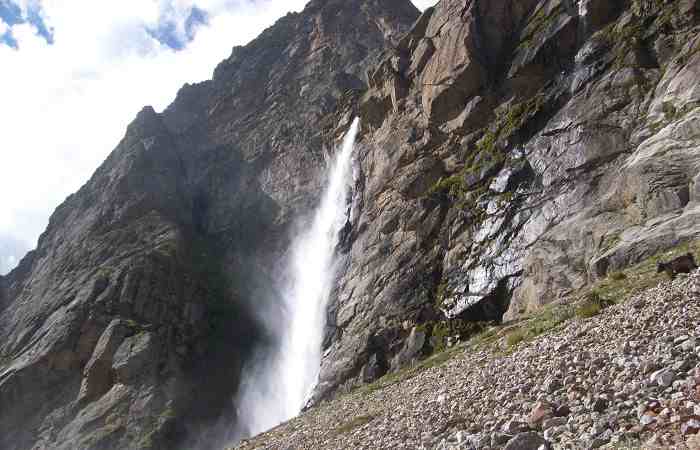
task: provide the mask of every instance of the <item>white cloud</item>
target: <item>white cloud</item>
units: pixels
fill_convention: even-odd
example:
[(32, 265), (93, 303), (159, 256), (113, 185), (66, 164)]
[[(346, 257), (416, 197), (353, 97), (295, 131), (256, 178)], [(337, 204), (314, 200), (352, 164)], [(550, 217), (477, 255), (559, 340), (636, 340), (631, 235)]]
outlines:
[[(0, 44), (0, 194), (0, 273), (22, 256), (19, 252), (34, 247), (54, 208), (84, 183), (122, 137), (127, 125), (144, 105), (151, 105), (159, 111), (167, 106), (184, 83), (209, 79), (216, 64), (230, 55), (232, 46), (246, 43), (289, 11), (300, 11), (309, 0), (131, 0), (109, 1), (81, 0), (42, 0), (40, 13), (48, 28), (53, 29), (55, 42), (50, 46), (28, 22), (10, 28), (20, 50)], [(181, 25), (194, 4), (209, 14), (209, 24), (199, 28), (195, 38), (182, 51), (176, 52), (154, 39), (146, 30), (165, 18), (180, 24), (177, 33), (185, 33)], [(22, 0), (18, 3), (26, 14), (28, 5), (40, 0)], [(22, 244), (2, 247), (4, 236)], [(427, 2), (416, 0), (417, 6)]]
[[(128, 124), (144, 105), (152, 105), (158, 110), (165, 108), (183, 84), (208, 79), (217, 63), (230, 55), (232, 46), (246, 43), (288, 11), (302, 9), (307, 0), (266, 0), (253, 2), (245, 0), (203, 0), (196, 5), (210, 13), (209, 27), (200, 27), (194, 40), (184, 50), (176, 52), (157, 41), (147, 33), (146, 27), (155, 27), (164, 9), (163, 1), (132, 0), (108, 1), (80, 0), (47, 0), (42, 4), (45, 23), (54, 29), (55, 45), (48, 45), (30, 24), (14, 25), (12, 32), (19, 45), (19, 51), (0, 44), (0, 130), (0, 235), (16, 239), (24, 245), (0, 246), (0, 274), (6, 269), (11, 257), (17, 258), (23, 255), (6, 253), (34, 247), (38, 236), (46, 226), (50, 213), (65, 197), (79, 188), (120, 140)], [(193, 2), (189, 0), (175, 0), (169, 18), (182, 23)], [(27, 4), (25, 0), (20, 6), (26, 10)]]
[(10, 236), (0, 236), (0, 274), (6, 273), (18, 264), (18, 255), (22, 255), (29, 249), (23, 243), (18, 241)]

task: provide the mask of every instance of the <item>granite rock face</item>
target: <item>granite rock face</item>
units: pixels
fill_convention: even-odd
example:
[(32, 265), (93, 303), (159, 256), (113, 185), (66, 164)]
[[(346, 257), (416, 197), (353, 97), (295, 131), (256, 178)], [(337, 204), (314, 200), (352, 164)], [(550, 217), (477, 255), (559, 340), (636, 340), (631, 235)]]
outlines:
[(237, 389), (241, 367), (256, 344), (265, 341), (266, 331), (252, 312), (255, 305), (277, 302), (274, 282), (291, 235), (290, 227), (307, 216), (319, 196), (326, 156), (336, 137), (324, 121), (367, 86), (365, 68), (377, 63), (379, 55), (402, 36), (420, 13), (407, 0), (313, 0), (303, 12), (287, 15), (245, 47), (238, 47), (216, 68), (212, 81), (183, 87), (172, 104), (161, 114), (146, 106), (131, 124), (121, 142), (85, 186), (58, 207), (37, 247), (7, 277), (0, 277), (0, 415), (0, 447), (4, 450), (45, 449), (207, 448), (225, 440), (237, 414), (230, 402)]
[[(360, 163), (362, 175), (358, 187), (349, 251), (345, 254), (331, 314), (338, 329), (324, 359), (317, 399), (364, 382), (368, 361), (406, 361), (396, 356), (415, 351), (415, 330), (427, 332), (423, 354), (444, 346), (445, 329), (460, 331), (465, 321), (508, 320), (566, 296), (600, 278), (700, 235), (697, 181), (700, 170), (698, 88), (700, 49), (698, 5), (695, 1), (599, 0), (467, 1), (444, 0), (426, 11), (411, 30), (370, 74), (370, 88), (361, 99), (359, 108), (364, 125)], [(402, 364), (390, 364), (387, 370), (396, 371)]]

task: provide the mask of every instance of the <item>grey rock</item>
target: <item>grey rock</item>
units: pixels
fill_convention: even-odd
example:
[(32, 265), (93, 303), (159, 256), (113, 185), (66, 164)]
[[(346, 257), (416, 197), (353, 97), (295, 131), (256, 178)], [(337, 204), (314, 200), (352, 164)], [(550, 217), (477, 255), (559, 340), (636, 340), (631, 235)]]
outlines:
[(420, 330), (416, 327), (414, 327), (401, 350), (392, 361), (392, 368), (400, 368), (420, 356), (426, 341), (426, 332)]
[(650, 376), (650, 381), (656, 383), (662, 387), (667, 387), (671, 385), (677, 376), (669, 369), (662, 369), (655, 372)]
[(157, 349), (152, 333), (147, 332), (143, 332), (125, 339), (121, 344), (114, 355), (112, 367), (115, 373), (117, 381), (125, 384), (129, 384), (135, 380), (140, 379), (147, 378), (143, 373), (153, 369), (154, 362), (158, 360)]
[(566, 424), (568, 420), (566, 417), (557, 417), (549, 419), (543, 421), (542, 426), (543, 429), (546, 430), (553, 427), (559, 427)]
[(502, 428), (503, 433), (513, 435), (523, 432), (529, 431), (529, 426), (527, 423), (515, 420), (510, 420), (504, 424)]
[(113, 374), (111, 370), (112, 362), (115, 353), (126, 336), (129, 331), (127, 326), (119, 319), (114, 319), (107, 327), (100, 337), (90, 359), (85, 366), (83, 370), (83, 378), (78, 396), (78, 402), (81, 403), (92, 400), (107, 392), (112, 385)]
[(504, 450), (541, 450), (542, 448), (547, 449), (548, 445), (546, 440), (536, 432), (528, 432), (519, 434), (514, 437), (508, 442), (504, 448)]

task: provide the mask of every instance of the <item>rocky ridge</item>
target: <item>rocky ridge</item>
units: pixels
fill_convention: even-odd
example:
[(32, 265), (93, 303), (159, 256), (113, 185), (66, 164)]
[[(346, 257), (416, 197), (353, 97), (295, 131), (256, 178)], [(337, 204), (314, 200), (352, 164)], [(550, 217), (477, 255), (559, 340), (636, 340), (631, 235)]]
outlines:
[(700, 449), (700, 310), (700, 272), (663, 282), (590, 318), (572, 318), (555, 329), (528, 342), (508, 343), (508, 328), (501, 329), (489, 346), (469, 344), (448, 351), (449, 359), (436, 362), (404, 377), (358, 390), (317, 407), (288, 423), (244, 443), (238, 449), (307, 449), (417, 449), (462, 450), (485, 449), (529, 450), (544, 449)]

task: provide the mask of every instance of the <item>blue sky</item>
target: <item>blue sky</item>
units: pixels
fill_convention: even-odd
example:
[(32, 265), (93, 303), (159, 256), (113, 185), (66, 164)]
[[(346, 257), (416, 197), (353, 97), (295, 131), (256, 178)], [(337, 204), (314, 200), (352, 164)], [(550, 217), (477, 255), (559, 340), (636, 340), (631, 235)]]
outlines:
[(24, 9), (17, 3), (11, 0), (0, 0), (0, 20), (5, 23), (7, 28), (0, 36), (0, 42), (17, 49), (19, 45), (13, 35), (10, 27), (20, 24), (29, 23), (35, 30), (36, 34), (44, 39), (48, 45), (53, 44), (53, 30), (46, 25), (42, 16), (42, 10), (40, 2), (29, 2)]
[[(0, 154), (0, 274), (7, 273), (29, 249), (35, 247), (38, 236), (45, 229), (50, 215), (59, 204), (86, 181), (123, 136), (126, 127), (144, 105), (152, 105), (158, 112), (169, 105), (181, 85), (209, 79), (215, 66), (229, 55), (233, 46), (245, 44), (289, 11), (301, 11), (307, 0), (0, 0), (0, 121), (3, 139)], [(433, 1), (415, 0), (418, 7), (425, 7)]]
[(178, 31), (180, 24), (172, 17), (165, 16), (161, 18), (155, 27), (146, 28), (149, 34), (160, 42), (175, 50), (182, 50), (195, 38), (197, 29), (201, 26), (206, 26), (208, 22), (209, 13), (193, 4), (182, 24), (184, 34)]

